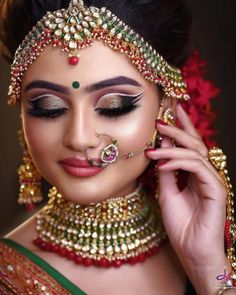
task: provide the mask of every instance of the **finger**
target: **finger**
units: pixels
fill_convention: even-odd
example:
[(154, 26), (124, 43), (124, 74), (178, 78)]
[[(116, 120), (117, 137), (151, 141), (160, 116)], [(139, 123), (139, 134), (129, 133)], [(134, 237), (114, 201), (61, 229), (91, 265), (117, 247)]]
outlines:
[(179, 102), (176, 107), (176, 112), (177, 118), (180, 124), (183, 129), (184, 130), (189, 134), (199, 139), (201, 139), (201, 136), (195, 127), (190, 118), (186, 112), (183, 108)]
[[(166, 163), (158, 168), (159, 169), (159, 173), (162, 172), (174, 171), (180, 169), (194, 174), (196, 178), (199, 183), (200, 187), (204, 189), (207, 188), (207, 191), (211, 191), (213, 192), (218, 191), (224, 190), (224, 187), (221, 181), (217, 179), (212, 171), (208, 169), (204, 163), (200, 160), (196, 159), (172, 159), (174, 160), (170, 160)], [(209, 196), (206, 198), (214, 200), (214, 193), (213, 193)], [(223, 192), (221, 195), (225, 195)]]
[(201, 160), (215, 176), (216, 177), (220, 180), (221, 179), (219, 174), (209, 161), (205, 158), (198, 152), (194, 150), (190, 150), (190, 149), (175, 147), (177, 148), (161, 148), (154, 150), (150, 150), (152, 151), (146, 153), (148, 157), (154, 160), (165, 159), (194, 159)]
[[(179, 189), (177, 184), (177, 180), (174, 171), (165, 171), (158, 169), (164, 164), (165, 166), (164, 162), (159, 162), (157, 166), (159, 179), (159, 200), (161, 201), (162, 198), (165, 198), (165, 196), (172, 195), (179, 193)], [(161, 148), (173, 148), (172, 145), (170, 138), (164, 137), (162, 141)]]
[(157, 121), (156, 126), (158, 130), (161, 134), (174, 139), (177, 143), (186, 148), (198, 151), (203, 157), (207, 157), (208, 153), (208, 150), (201, 138), (198, 138), (189, 134), (185, 131), (175, 126), (165, 125), (164, 125), (159, 121)]

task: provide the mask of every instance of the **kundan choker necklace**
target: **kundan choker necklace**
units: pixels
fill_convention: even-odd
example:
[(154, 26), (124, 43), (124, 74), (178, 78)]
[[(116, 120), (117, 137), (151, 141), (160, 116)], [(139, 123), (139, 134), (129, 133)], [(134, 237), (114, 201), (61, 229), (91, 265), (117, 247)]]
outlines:
[(160, 210), (156, 201), (150, 197), (140, 185), (134, 192), (124, 197), (110, 198), (104, 201), (83, 206), (63, 199), (62, 195), (58, 193), (55, 187), (50, 190), (49, 195), (49, 202), (40, 212), (37, 216), (36, 227), (38, 235), (34, 240), (35, 244), (45, 251), (52, 251), (75, 262), (87, 266), (93, 265), (101, 267), (118, 267), (126, 263), (132, 264), (143, 261), (148, 257), (157, 253), (166, 236), (161, 220)]

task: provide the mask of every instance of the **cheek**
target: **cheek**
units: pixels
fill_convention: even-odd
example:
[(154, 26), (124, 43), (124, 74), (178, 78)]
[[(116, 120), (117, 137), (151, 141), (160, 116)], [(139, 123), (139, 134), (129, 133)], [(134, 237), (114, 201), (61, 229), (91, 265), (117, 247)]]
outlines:
[(150, 140), (154, 132), (155, 128), (155, 120), (157, 116), (158, 106), (158, 101), (152, 104), (147, 102), (142, 103), (142, 106), (138, 109), (128, 118), (122, 121), (118, 126), (113, 129), (112, 135), (114, 134), (118, 140), (118, 144), (120, 145), (120, 150), (122, 153), (133, 152), (137, 151), (138, 149), (143, 148), (146, 143)]
[[(158, 100), (155, 96), (155, 100), (153, 99), (152, 103), (146, 102), (128, 118), (119, 123), (115, 124), (119, 127), (114, 128), (110, 134), (115, 137), (118, 141), (119, 151), (121, 157), (129, 152), (136, 152), (143, 148), (144, 148), (145, 144), (149, 142), (153, 135), (155, 130), (155, 120), (157, 116), (158, 110)], [(118, 161), (114, 168), (117, 169), (117, 173), (121, 173), (123, 178), (125, 176), (126, 181), (130, 180), (130, 181), (142, 174), (150, 162), (150, 160), (146, 157), (143, 151), (127, 160)], [(122, 173), (119, 171), (123, 171)]]
[(47, 158), (50, 153), (55, 152), (55, 148), (60, 140), (60, 134), (61, 136), (60, 129), (57, 123), (49, 122), (47, 120), (41, 119), (32, 118), (27, 115), (23, 115), (22, 117), (23, 129), (27, 146), (32, 157), (36, 164), (42, 161)]

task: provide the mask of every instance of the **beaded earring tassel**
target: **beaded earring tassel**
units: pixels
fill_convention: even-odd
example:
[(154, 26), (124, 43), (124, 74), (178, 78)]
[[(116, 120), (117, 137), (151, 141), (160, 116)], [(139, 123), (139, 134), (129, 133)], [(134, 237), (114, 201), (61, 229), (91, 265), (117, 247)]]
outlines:
[(23, 164), (19, 167), (18, 171), (20, 187), (19, 194), (18, 203), (21, 205), (25, 205), (26, 208), (30, 210), (34, 208), (35, 206), (34, 204), (42, 201), (41, 186), (41, 176), (34, 164), (32, 160), (26, 145), (22, 131), (19, 131), (19, 140), (21, 145), (23, 149)]

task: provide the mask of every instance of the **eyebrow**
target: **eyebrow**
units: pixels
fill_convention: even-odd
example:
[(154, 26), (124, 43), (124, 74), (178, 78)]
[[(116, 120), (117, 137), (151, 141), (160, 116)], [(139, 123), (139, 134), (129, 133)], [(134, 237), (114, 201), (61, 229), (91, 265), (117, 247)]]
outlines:
[(89, 93), (94, 92), (101, 89), (113, 86), (122, 85), (129, 85), (136, 86), (140, 86), (142, 85), (135, 80), (128, 77), (123, 76), (119, 76), (117, 77), (105, 80), (98, 82), (86, 87), (85, 90)]
[(31, 82), (24, 88), (24, 90), (25, 92), (30, 90), (33, 89), (38, 88), (42, 88), (56, 91), (64, 94), (69, 95), (70, 91), (69, 88), (55, 83), (50, 82), (43, 80), (35, 80)]
[[(119, 76), (114, 78), (103, 80), (88, 86), (84, 90), (89, 93), (97, 91), (102, 89), (105, 88), (113, 86), (122, 85), (142, 86), (140, 83), (135, 80), (128, 77), (123, 76)], [(26, 85), (24, 89), (25, 92), (36, 88), (42, 88), (51, 90), (62, 93), (63, 94), (69, 95), (70, 93), (70, 88), (67, 87), (62, 85), (47, 81), (43, 80), (35, 80)]]

